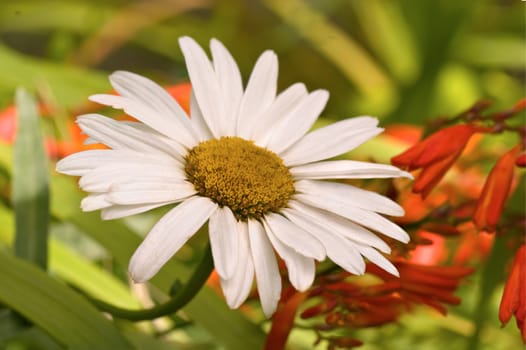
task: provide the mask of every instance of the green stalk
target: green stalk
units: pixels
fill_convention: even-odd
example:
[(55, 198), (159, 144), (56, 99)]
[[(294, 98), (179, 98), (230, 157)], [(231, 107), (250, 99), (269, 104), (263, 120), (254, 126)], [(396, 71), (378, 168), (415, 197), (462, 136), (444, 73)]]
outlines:
[(193, 298), (201, 289), (207, 280), (214, 268), (212, 254), (209, 244), (205, 249), (204, 255), (190, 278), (170, 300), (165, 303), (157, 305), (149, 309), (137, 310), (126, 309), (120, 308), (97, 299), (91, 299), (91, 302), (102, 311), (109, 313), (114, 317), (134, 321), (150, 320), (175, 313), (189, 303)]

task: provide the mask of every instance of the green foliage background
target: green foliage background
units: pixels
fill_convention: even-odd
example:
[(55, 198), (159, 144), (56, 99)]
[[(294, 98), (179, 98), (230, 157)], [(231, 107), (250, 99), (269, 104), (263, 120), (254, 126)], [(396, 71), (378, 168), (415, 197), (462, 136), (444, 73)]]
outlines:
[[(113, 322), (102, 316), (81, 294), (87, 294), (124, 307), (140, 307), (139, 299), (129, 290), (125, 271), (130, 256), (160, 211), (127, 220), (102, 222), (97, 213), (81, 213), (75, 180), (49, 173), (37, 142), (40, 133), (60, 137), (71, 109), (85, 103), (88, 95), (110, 90), (107, 74), (120, 68), (144, 74), (161, 83), (171, 84), (187, 80), (186, 71), (176, 38), (189, 34), (206, 47), (210, 38), (218, 38), (232, 51), (246, 80), (257, 57), (264, 49), (275, 49), (280, 61), (280, 89), (300, 80), (311, 90), (325, 87), (332, 95), (323, 118), (330, 120), (365, 114), (378, 116), (384, 125), (399, 123), (423, 125), (430, 116), (456, 114), (483, 97), (494, 100), (495, 108), (509, 107), (524, 95), (526, 47), (525, 40), (525, 3), (518, 0), (487, 0), (469, 1), (447, 0), (246, 0), (72, 1), (4, 0), (0, 2), (0, 108), (14, 104), (16, 88), (23, 87), (32, 94), (20, 90), (15, 99), (20, 111), (19, 132), (27, 132), (28, 142), (13, 146), (0, 141), (0, 349), (126, 349), (259, 349), (264, 341), (264, 333), (255, 320), (260, 316), (229, 310), (220, 296), (207, 287), (185, 308), (183, 317), (193, 323), (170, 330), (185, 321), (177, 315), (157, 323)], [(505, 269), (505, 254), (496, 254), (461, 293), (465, 303), (443, 319), (425, 309), (403, 319), (399, 324), (361, 331), (356, 336), (366, 341), (363, 349), (443, 349), (508, 349), (521, 347), (517, 331), (512, 325), (500, 331), (496, 313), (503, 277), (494, 273)], [(174, 278), (187, 279), (203, 242), (202, 234), (171, 261), (152, 282), (155, 300), (164, 300)], [(54, 106), (58, 114), (54, 121), (44, 120), (41, 127), (32, 93)], [(293, 331), (290, 349), (311, 349), (314, 336), (310, 331)], [(48, 251), (36, 229), (49, 225)], [(380, 158), (385, 160), (398, 150), (384, 147)], [(48, 254), (49, 274), (37, 267)], [(25, 174), (35, 175), (36, 187), (27, 186)], [(9, 247), (13, 244), (16, 221), (15, 257)], [(27, 195), (41, 202), (23, 202)], [(376, 154), (374, 146), (363, 153)], [(47, 220), (47, 199), (51, 219)], [(51, 196), (45, 191), (49, 182)]]

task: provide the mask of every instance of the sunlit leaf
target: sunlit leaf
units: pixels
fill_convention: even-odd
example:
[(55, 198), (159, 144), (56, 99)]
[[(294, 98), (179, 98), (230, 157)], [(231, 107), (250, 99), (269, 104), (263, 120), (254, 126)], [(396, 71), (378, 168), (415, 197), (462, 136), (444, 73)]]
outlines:
[(127, 342), (110, 322), (80, 295), (55, 280), (33, 265), (20, 259), (14, 257), (4, 251), (0, 251), (0, 275), (2, 279), (2, 284), (0, 288), (0, 300), (46, 331), (58, 341), (68, 347), (78, 349), (128, 349), (129, 345)]

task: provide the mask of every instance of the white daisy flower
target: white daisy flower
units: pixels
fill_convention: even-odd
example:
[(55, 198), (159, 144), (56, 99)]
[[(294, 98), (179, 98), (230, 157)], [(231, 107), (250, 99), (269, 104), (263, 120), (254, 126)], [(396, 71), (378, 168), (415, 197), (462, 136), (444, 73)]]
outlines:
[(93, 101), (119, 109), (136, 118), (138, 122), (117, 121), (97, 114), (82, 115), (76, 120), (90, 140), (108, 146), (109, 150), (90, 150), (71, 155), (56, 164), (59, 172), (80, 177), (79, 186), (90, 194), (80, 203), (84, 211), (102, 210), (102, 219), (115, 219), (147, 211), (160, 206), (178, 204), (156, 223), (131, 258), (128, 271), (135, 282), (145, 282), (151, 278), (207, 220), (214, 262), (228, 306), (236, 309), (247, 299), (255, 276), (263, 311), (266, 316), (273, 315), (280, 297), (281, 283), (275, 252), (285, 261), (291, 284), (301, 292), (310, 287), (315, 277), (315, 262), (329, 258), (344, 269), (354, 274), (364, 274), (366, 258), (396, 276), (398, 270), (380, 253), (390, 253), (390, 247), (376, 235), (380, 233), (405, 243), (409, 240), (407, 233), (382, 215), (399, 216), (405, 214), (400, 206), (386, 197), (349, 185), (325, 180), (338, 179), (411, 177), (394, 166), (347, 160), (325, 160), (349, 151), (381, 132), (377, 119), (365, 116), (344, 120), (308, 133), (325, 106), (329, 96), (326, 90), (309, 91), (299, 82), (277, 95), (278, 60), (274, 51), (266, 51), (258, 58), (245, 90), (237, 64), (225, 47), (213, 38), (211, 42), (212, 62), (193, 39), (184, 36), (179, 41), (187, 66), (192, 87), (191, 119), (164, 89), (147, 78), (120, 70), (109, 77), (119, 96), (100, 94), (89, 97)]

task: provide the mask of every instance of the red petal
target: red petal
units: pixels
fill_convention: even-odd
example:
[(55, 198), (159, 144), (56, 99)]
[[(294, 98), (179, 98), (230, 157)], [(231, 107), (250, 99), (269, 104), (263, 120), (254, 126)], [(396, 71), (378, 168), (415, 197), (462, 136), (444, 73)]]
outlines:
[(526, 286), (524, 286), (526, 267), (526, 245), (523, 244), (519, 249), (512, 264), (512, 268), (504, 289), (499, 310), (499, 318), (502, 323), (505, 324), (509, 321), (511, 317), (518, 309), (521, 297), (522, 297), (522, 305), (526, 305), (524, 299), (526, 298), (525, 294)]
[(432, 164), (423, 169), (421, 173), (417, 177), (414, 183), (413, 192), (417, 193), (421, 193), (424, 198), (428, 195), (431, 191), (440, 181), (459, 156), (459, 154), (453, 154), (448, 157), (438, 162)]
[(474, 215), (473, 220), (477, 228), (490, 231), (494, 231), (498, 222), (503, 209), (504, 204), (507, 198), (509, 193), (514, 172), (515, 160), (517, 154), (520, 150), (518, 145), (511, 150), (503, 155), (497, 162), (491, 171), (487, 179), (479, 199), (477, 205)]

